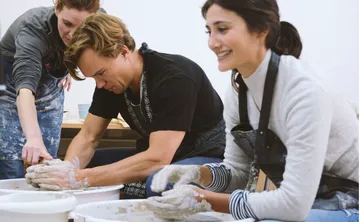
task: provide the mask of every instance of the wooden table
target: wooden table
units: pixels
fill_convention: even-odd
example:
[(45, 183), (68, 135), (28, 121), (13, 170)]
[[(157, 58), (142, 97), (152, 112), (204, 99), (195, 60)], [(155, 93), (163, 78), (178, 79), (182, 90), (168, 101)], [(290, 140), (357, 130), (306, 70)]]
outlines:
[[(63, 122), (62, 125), (62, 129), (81, 129), (84, 123), (83, 121), (79, 120), (77, 121), (73, 121)], [(115, 122), (111, 121), (107, 128), (108, 129), (126, 130), (132, 130), (128, 127), (125, 127), (121, 124), (119, 122)]]
[[(135, 147), (136, 143), (136, 140), (139, 136), (137, 132), (132, 130), (128, 127), (124, 127), (123, 125), (118, 122), (110, 122), (97, 148), (123, 147)], [(83, 121), (77, 120), (79, 121), (63, 122), (62, 127), (60, 144), (58, 154), (59, 158), (63, 158), (69, 145), (74, 137), (78, 134), (82, 127), (84, 123)]]

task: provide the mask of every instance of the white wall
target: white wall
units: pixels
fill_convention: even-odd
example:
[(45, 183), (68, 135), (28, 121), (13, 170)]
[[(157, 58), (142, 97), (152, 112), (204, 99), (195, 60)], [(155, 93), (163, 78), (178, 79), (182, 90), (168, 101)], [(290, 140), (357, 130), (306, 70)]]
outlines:
[[(278, 0), (282, 20), (289, 21), (298, 28), (304, 45), (302, 57), (325, 78), (335, 91), (343, 93), (350, 101), (357, 102), (359, 98), (359, 16), (359, 4), (357, 0)], [(170, 0), (102, 0), (102, 5), (108, 12), (123, 19), (135, 39), (138, 46), (145, 40), (150, 47), (158, 51), (182, 54), (192, 59), (203, 67), (219, 94), (223, 97), (229, 81), (230, 73), (220, 73), (217, 69), (217, 60), (207, 46), (207, 35), (205, 34), (204, 21), (199, 10), (204, 0), (184, 0), (180, 1)], [(34, 0), (30, 1), (20, 0), (0, 0), (0, 20), (4, 31), (16, 17), (29, 8), (42, 5), (53, 5), (52, 0)], [(87, 80), (83, 82), (73, 82), (73, 88), (66, 96), (66, 107), (71, 110), (79, 103), (90, 103), (95, 84), (93, 80)]]

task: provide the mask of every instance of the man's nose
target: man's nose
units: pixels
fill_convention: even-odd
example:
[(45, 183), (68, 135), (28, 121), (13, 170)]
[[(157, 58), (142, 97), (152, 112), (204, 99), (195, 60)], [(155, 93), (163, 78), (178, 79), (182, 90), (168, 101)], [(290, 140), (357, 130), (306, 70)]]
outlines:
[(96, 79), (95, 78), (97, 88), (99, 88), (99, 89), (104, 87), (106, 83), (105, 82), (104, 80)]

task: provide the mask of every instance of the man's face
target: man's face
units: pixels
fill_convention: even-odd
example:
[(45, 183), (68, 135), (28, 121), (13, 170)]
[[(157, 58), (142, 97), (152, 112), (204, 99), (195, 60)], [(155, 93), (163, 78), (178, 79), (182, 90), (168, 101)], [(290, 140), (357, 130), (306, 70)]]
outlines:
[(125, 89), (129, 87), (131, 80), (131, 70), (130, 64), (126, 62), (126, 58), (121, 54), (120, 54), (115, 58), (106, 57), (98, 55), (94, 50), (88, 48), (84, 50), (78, 61), (78, 66), (82, 73), (86, 78), (91, 77), (95, 79), (97, 88), (103, 88), (114, 93), (119, 94), (123, 93)]

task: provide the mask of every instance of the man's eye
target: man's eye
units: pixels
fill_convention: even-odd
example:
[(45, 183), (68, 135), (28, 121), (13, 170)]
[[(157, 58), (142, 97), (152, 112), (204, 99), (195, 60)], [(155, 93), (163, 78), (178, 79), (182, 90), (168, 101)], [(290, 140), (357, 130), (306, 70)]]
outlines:
[(105, 73), (105, 71), (101, 71), (103, 72), (100, 72), (96, 75), (101, 76)]

